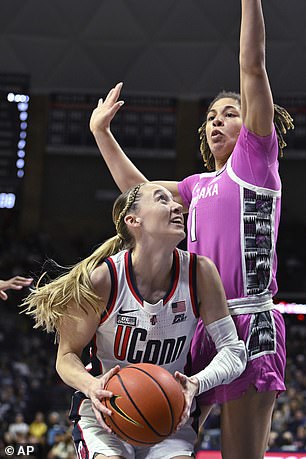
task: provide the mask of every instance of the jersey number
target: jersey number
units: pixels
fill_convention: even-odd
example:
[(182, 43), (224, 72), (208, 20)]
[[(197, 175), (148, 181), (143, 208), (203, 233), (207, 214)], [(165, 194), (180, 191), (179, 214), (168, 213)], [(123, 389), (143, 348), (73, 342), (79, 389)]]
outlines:
[(190, 234), (191, 242), (195, 242), (197, 240), (196, 233), (196, 208), (194, 207), (191, 212), (191, 219)]

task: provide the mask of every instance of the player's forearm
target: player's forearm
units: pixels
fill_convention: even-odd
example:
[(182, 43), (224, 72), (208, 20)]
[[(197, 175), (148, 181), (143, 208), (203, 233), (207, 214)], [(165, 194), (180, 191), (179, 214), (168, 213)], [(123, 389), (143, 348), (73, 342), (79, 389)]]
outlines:
[(94, 132), (94, 136), (102, 156), (104, 159), (116, 184), (122, 192), (139, 183), (146, 182), (147, 180), (143, 174), (139, 171), (126, 155), (112, 134), (110, 130), (107, 130)]
[(56, 362), (56, 369), (63, 382), (69, 386), (84, 393), (86, 395), (88, 395), (88, 389), (95, 379), (93, 376), (88, 373), (83, 364), (77, 355), (71, 352), (61, 356), (58, 356)]
[(241, 2), (242, 10), (240, 40), (240, 62), (241, 70), (247, 72), (257, 72), (262, 70), (265, 65), (265, 29), (262, 9), (261, 0), (242, 0)]
[(228, 384), (238, 377), (244, 371), (247, 361), (245, 345), (243, 341), (239, 340), (235, 326), (231, 317), (227, 316), (206, 326), (208, 332), (216, 346), (217, 354), (206, 368), (195, 375), (199, 382), (199, 394), (208, 390), (221, 384)]

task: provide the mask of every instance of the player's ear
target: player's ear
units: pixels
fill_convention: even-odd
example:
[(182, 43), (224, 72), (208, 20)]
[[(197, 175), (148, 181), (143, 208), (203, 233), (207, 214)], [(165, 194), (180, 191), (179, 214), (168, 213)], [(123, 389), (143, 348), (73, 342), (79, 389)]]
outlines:
[(127, 226), (134, 227), (139, 227), (141, 224), (141, 218), (139, 217), (137, 217), (133, 214), (129, 214), (124, 217), (124, 220)]

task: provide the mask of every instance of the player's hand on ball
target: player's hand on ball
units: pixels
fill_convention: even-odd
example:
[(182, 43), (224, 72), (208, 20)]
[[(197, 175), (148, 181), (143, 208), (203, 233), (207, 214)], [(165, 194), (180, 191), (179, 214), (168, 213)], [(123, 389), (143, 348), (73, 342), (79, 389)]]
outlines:
[(104, 398), (111, 398), (113, 395), (113, 393), (107, 390), (103, 390), (109, 380), (114, 374), (118, 373), (120, 369), (120, 365), (117, 365), (99, 378), (94, 378), (92, 383), (88, 389), (87, 394), (90, 399), (92, 403), (93, 410), (98, 421), (101, 426), (109, 433), (113, 432), (106, 424), (103, 419), (104, 415), (108, 416), (112, 416), (112, 411), (107, 408), (101, 401)]
[(184, 410), (182, 414), (181, 419), (177, 427), (177, 431), (179, 429), (186, 423), (190, 416), (190, 412), (192, 403), (194, 397), (198, 391), (198, 382), (197, 378), (192, 377), (188, 377), (180, 372), (176, 371), (174, 375), (176, 379), (181, 385), (185, 400)]
[(124, 103), (122, 100), (118, 101), (123, 83), (118, 83), (115, 87), (110, 90), (104, 101), (100, 99), (97, 106), (93, 111), (91, 116), (89, 125), (91, 132), (95, 135), (99, 131), (106, 131), (110, 129), (110, 124), (113, 118), (117, 112)]

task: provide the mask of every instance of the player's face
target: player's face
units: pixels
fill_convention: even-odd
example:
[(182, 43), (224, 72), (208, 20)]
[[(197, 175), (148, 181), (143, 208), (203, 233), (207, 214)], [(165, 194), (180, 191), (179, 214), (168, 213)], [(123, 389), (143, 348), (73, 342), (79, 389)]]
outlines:
[(172, 194), (165, 188), (161, 186), (152, 184), (149, 184), (142, 186), (141, 191), (142, 195), (138, 207), (137, 218), (139, 221), (143, 237), (158, 238), (160, 241), (169, 239), (176, 244), (180, 242), (185, 236), (183, 212), (182, 214), (183, 207), (180, 204), (173, 200)]
[(234, 148), (238, 138), (242, 124), (241, 111), (239, 104), (235, 99), (229, 98), (224, 98), (216, 101), (211, 108), (207, 115), (207, 119), (206, 132), (208, 144), (217, 164), (220, 161), (225, 163), (232, 152)]

